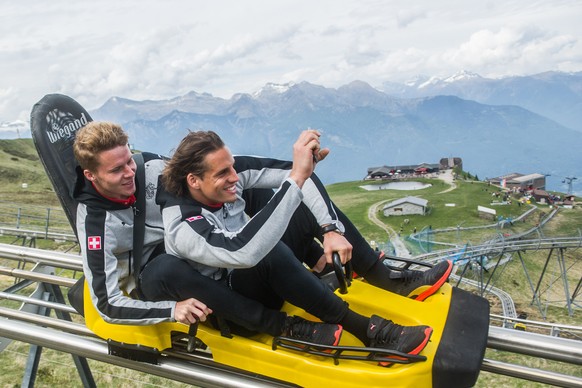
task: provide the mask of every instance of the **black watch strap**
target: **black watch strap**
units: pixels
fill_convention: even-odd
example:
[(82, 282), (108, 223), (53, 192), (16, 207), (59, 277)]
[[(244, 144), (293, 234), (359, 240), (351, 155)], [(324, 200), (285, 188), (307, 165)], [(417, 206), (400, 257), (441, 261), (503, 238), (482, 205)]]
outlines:
[(329, 232), (333, 231), (342, 235), (344, 235), (343, 234), (335, 223), (330, 223), (332, 224), (328, 224), (321, 227), (321, 234), (323, 235)]

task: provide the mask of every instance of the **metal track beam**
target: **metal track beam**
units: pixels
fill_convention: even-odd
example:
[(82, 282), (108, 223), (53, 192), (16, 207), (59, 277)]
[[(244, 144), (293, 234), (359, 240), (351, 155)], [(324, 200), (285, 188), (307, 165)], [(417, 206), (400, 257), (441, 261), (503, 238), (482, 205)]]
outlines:
[(239, 387), (243, 388), (268, 387), (286, 387), (293, 386), (286, 383), (260, 377), (247, 375), (232, 368), (219, 366), (214, 362), (209, 360), (207, 366), (201, 363), (187, 362), (167, 357), (160, 357), (159, 364), (154, 365), (110, 355), (105, 341), (83, 337), (8, 319), (0, 319), (0, 336), (27, 343), (33, 344), (124, 367), (184, 383), (206, 387)]

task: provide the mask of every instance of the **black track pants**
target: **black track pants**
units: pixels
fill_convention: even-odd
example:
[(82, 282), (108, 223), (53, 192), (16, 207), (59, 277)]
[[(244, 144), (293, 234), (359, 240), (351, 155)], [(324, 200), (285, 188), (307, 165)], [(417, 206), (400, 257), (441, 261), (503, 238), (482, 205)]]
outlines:
[[(230, 289), (224, 281), (217, 281), (202, 275), (189, 264), (188, 260), (178, 258), (168, 254), (162, 254), (151, 260), (142, 271), (140, 278), (140, 291), (145, 300), (157, 301), (166, 300), (173, 300), (180, 301), (192, 298), (200, 300), (213, 310), (214, 314), (223, 318), (252, 332), (263, 332), (275, 336), (281, 334), (284, 319), (286, 315), (277, 309), (269, 309), (256, 300), (248, 298)], [(237, 332), (235, 326), (232, 331)]]

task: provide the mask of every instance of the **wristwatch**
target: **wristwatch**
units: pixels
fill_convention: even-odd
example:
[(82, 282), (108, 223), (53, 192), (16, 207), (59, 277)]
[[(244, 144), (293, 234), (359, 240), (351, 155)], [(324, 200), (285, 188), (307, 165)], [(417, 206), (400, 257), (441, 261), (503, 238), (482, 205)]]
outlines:
[(332, 223), (322, 226), (321, 227), (321, 234), (323, 235), (329, 232), (335, 232), (343, 236), (344, 234), (339, 228), (337, 224), (333, 223)]

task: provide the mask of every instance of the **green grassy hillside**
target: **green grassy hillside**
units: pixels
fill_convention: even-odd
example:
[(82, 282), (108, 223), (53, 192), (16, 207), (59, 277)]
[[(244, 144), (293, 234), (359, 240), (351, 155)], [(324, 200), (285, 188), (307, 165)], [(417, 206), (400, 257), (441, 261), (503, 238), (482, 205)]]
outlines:
[(20, 202), (26, 204), (33, 204), (53, 206), (60, 206), (53, 189), (39, 159), (37, 152), (31, 139), (18, 139), (14, 140), (0, 140), (0, 197), (5, 201), (9, 201)]
[[(514, 197), (510, 205), (491, 205), (492, 201), (499, 201), (492, 193), (501, 192), (499, 188), (480, 181), (454, 181), (454, 188), (440, 179), (411, 179), (415, 181), (432, 184), (430, 188), (404, 191), (398, 190), (365, 190), (361, 186), (380, 183), (359, 181), (340, 183), (328, 186), (328, 190), (333, 200), (356, 225), (369, 240), (382, 241), (386, 240), (386, 232), (371, 221), (368, 213), (371, 206), (379, 204), (376, 214), (379, 220), (389, 226), (396, 232), (400, 232), (403, 237), (413, 232), (415, 228), (418, 232), (427, 227), (435, 229), (491, 225), (496, 223), (492, 220), (480, 218), (476, 207), (481, 206), (496, 209), (497, 215), (507, 219), (515, 219), (528, 210), (530, 205), (522, 204)], [(517, 233), (533, 226), (552, 209), (546, 204), (532, 204), (537, 208), (523, 221), (499, 228), (479, 229), (468, 232), (452, 232), (448, 234), (438, 234), (439, 240), (454, 243), (465, 243), (469, 241), (474, 244), (481, 242), (498, 233), (509, 234)], [(429, 213), (425, 215), (394, 216), (386, 217), (381, 211), (384, 204), (408, 196), (415, 196), (428, 200)], [(578, 234), (577, 230), (582, 224), (582, 208), (578, 207), (573, 209), (561, 209), (556, 217), (543, 230), (550, 235), (567, 235)]]

